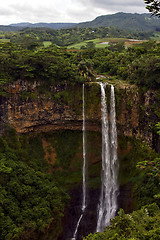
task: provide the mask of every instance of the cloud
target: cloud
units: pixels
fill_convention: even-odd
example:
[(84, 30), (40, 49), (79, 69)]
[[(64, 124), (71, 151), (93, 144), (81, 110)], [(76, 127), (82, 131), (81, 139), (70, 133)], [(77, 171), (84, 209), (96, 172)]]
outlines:
[(97, 0), (71, 0), (71, 3), (67, 10), (67, 15), (71, 17), (77, 21), (86, 21), (91, 20), (98, 16), (103, 15), (112, 14), (118, 12), (132, 12), (142, 13), (146, 12), (145, 7), (144, 1), (142, 0)]
[(0, 14), (0, 24), (6, 24), (16, 22), (22, 22), (26, 21), (33, 22), (77, 22), (88, 21), (92, 20), (96, 17), (102, 15), (110, 14), (118, 12), (135, 12), (139, 13), (146, 12), (145, 5), (143, 0), (47, 0), (43, 1), (35, 0), (16, 0), (14, 1), (10, 0), (6, 0), (1, 3)]
[(145, 5), (143, 0), (114, 0), (90, 0), (84, 1), (86, 0), (79, 0), (84, 4), (88, 3), (88, 6), (92, 6), (100, 8), (109, 8), (113, 10), (116, 8), (122, 8), (124, 9), (130, 7), (144, 7)]
[(0, 10), (0, 16), (7, 16), (15, 14), (14, 13), (14, 12), (11, 8), (5, 7), (1, 7)]
[[(3, 14), (3, 16), (9, 17), (12, 19), (16, 19), (16, 23), (18, 21), (26, 21), (37, 22), (42, 21), (47, 22), (52, 22), (56, 21), (61, 18), (61, 12), (56, 10), (54, 6), (44, 5), (39, 5), (35, 6), (27, 3), (13, 3), (7, 8), (9, 9), (2, 9), (1, 8), (0, 13), (2, 12)], [(2, 14), (0, 14), (1, 16)]]
[(101, 8), (102, 9), (95, 7), (95, 5), (89, 3), (91, 2), (87, 1), (79, 0), (81, 1), (74, 0), (71, 0), (71, 4), (68, 7), (66, 11), (68, 17), (69, 15), (70, 19), (75, 19), (76, 22), (88, 21), (91, 20), (100, 15), (112, 13), (105, 9)]

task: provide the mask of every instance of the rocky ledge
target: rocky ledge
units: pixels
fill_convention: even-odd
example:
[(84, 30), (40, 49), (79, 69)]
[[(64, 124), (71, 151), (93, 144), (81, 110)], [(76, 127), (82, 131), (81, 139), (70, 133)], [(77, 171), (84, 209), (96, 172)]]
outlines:
[[(59, 85), (52, 87), (44, 93), (40, 93), (39, 88), (39, 82), (31, 82), (17, 80), (14, 84), (10, 84), (6, 89), (7, 96), (3, 97), (1, 95), (0, 104), (1, 113), (0, 114), (1, 132), (3, 129), (4, 124), (14, 127), (17, 133), (40, 132), (47, 132), (61, 129), (82, 130), (82, 86), (80, 85), (75, 86)], [(158, 142), (157, 136), (153, 130), (155, 123), (160, 121), (159, 116), (160, 103), (158, 95), (155, 91), (148, 91), (144, 93), (140, 93), (137, 87), (117, 80), (111, 83), (115, 86), (116, 101), (117, 123), (119, 133), (128, 136), (134, 136), (137, 138), (141, 138), (148, 142), (150, 145), (159, 144)], [(87, 130), (94, 131), (101, 131), (101, 96), (99, 83), (85, 83), (85, 102), (86, 126)], [(109, 109), (109, 102), (110, 86), (107, 84), (106, 92)]]

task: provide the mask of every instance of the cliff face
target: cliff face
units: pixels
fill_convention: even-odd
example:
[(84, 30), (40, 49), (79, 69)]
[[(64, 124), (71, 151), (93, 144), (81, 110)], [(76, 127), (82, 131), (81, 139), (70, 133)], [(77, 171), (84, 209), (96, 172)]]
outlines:
[[(34, 83), (18, 81), (13, 84), (10, 84), (7, 88), (7, 97), (1, 97), (1, 106), (0, 104), (1, 112), (1, 131), (3, 128), (3, 123), (8, 124), (14, 127), (18, 133), (39, 132), (48, 132), (61, 129), (80, 130), (82, 129), (82, 88), (80, 85), (72, 87), (65, 85), (59, 85), (51, 88), (44, 94), (39, 92), (39, 83), (35, 81)], [(117, 119), (118, 133), (127, 136), (134, 136), (137, 138), (141, 138), (148, 142), (150, 145), (155, 144), (155, 135), (153, 132), (153, 127), (160, 117), (159, 108), (159, 97), (156, 92), (150, 91), (143, 93), (139, 93), (137, 86), (129, 85), (117, 81), (115, 84), (116, 102)], [(96, 83), (85, 83), (85, 98), (86, 126), (87, 130), (96, 131), (100, 131), (101, 127), (101, 103), (100, 86)], [(108, 105), (109, 105), (110, 86), (108, 84), (106, 88)]]
[(155, 124), (160, 120), (157, 114), (156, 109), (158, 110), (160, 106), (159, 104), (159, 100), (156, 92), (154, 91), (148, 91), (144, 93), (139, 91), (137, 87), (133, 85), (121, 85), (116, 87), (117, 110), (117, 122), (119, 133), (123, 135), (132, 137), (139, 138), (146, 142), (151, 146), (153, 146), (154, 138), (156, 134), (155, 131)]
[(58, 102), (57, 99), (53, 99), (55, 94), (56, 94), (60, 91), (64, 91), (65, 86), (61, 86), (60, 90), (55, 87), (52, 91), (53, 95), (48, 97), (43, 94), (38, 94), (38, 87), (39, 85), (36, 81), (34, 84), (30, 84), (27, 82), (23, 82), (17, 81), (14, 85), (10, 85), (7, 92), (11, 95), (6, 100), (6, 121), (14, 127), (18, 133), (25, 133), (33, 131), (39, 131), (39, 132), (43, 131), (48, 132), (51, 130), (56, 130), (60, 128), (72, 128), (72, 121), (78, 121), (82, 119), (77, 118), (74, 112), (67, 104), (63, 103), (59, 98)]

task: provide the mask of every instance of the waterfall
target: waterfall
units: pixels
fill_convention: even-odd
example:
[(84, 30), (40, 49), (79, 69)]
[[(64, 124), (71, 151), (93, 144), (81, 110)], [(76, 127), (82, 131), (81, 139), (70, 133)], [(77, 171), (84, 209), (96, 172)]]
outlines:
[(115, 101), (115, 97), (114, 88), (112, 84), (111, 86), (111, 90), (110, 109), (110, 124), (111, 148), (111, 164), (112, 182), (112, 202), (111, 217), (112, 219), (115, 215), (118, 207), (117, 200), (118, 195), (119, 191), (118, 180), (118, 173), (119, 165), (117, 153), (117, 149), (118, 145), (117, 141), (117, 137), (116, 118)]
[(77, 233), (81, 220), (82, 219), (87, 205), (86, 200), (86, 145), (85, 141), (86, 137), (85, 134), (86, 136), (85, 125), (85, 105), (84, 88), (84, 83), (83, 85), (82, 92), (83, 106), (83, 110), (82, 114), (83, 120), (83, 125), (82, 129), (83, 135), (83, 162), (82, 175), (83, 179), (82, 190), (82, 199), (81, 214), (77, 223), (73, 236), (72, 240), (75, 240), (77, 235)]
[(118, 169), (117, 146), (117, 138), (116, 121), (115, 102), (114, 87), (111, 85), (110, 111), (110, 124), (109, 122), (105, 91), (106, 83), (100, 83), (101, 89), (101, 98), (102, 132), (102, 167), (101, 180), (102, 182), (101, 187), (101, 191), (98, 209), (97, 227), (96, 231), (99, 232), (103, 231), (105, 227), (110, 224), (110, 219), (114, 217), (117, 209), (117, 205), (118, 185), (117, 181)]
[(83, 170), (82, 168), (83, 172), (82, 170), (83, 179), (83, 183), (82, 187), (83, 193), (82, 210), (82, 212), (84, 212), (86, 208), (87, 205), (86, 200), (86, 141), (85, 143), (86, 138), (85, 123), (85, 105), (84, 90), (84, 83), (83, 85), (83, 90), (82, 94), (83, 98), (83, 129), (82, 127), (83, 135)]

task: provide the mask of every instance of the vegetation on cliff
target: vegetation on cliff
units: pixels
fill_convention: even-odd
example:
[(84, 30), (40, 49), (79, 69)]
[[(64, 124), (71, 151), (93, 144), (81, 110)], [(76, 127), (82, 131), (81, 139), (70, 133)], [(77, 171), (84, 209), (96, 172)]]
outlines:
[(47, 234), (49, 227), (52, 225), (55, 230), (53, 234), (55, 240), (62, 230), (61, 221), (63, 215), (64, 207), (68, 200), (68, 197), (64, 191), (56, 182), (53, 176), (48, 171), (48, 165), (44, 158), (44, 152), (42, 146), (41, 140), (37, 137), (17, 136), (12, 129), (6, 132), (5, 137), (0, 137), (0, 220), (0, 239), (4, 240), (19, 239), (29, 239), (37, 238), (43, 233)]
[(130, 214), (125, 214), (123, 210), (122, 209), (118, 212), (118, 216), (111, 220), (111, 224), (104, 232), (100, 233), (91, 234), (84, 239), (89, 240), (117, 240), (132, 239), (136, 240), (141, 239), (141, 240), (154, 239), (159, 239), (160, 233), (160, 211), (159, 207), (155, 204), (150, 204), (152, 205), (147, 205), (145, 206), (141, 209), (137, 211), (134, 211)]
[(108, 48), (104, 49), (95, 49), (93, 48), (82, 52), (82, 59), (91, 59), (93, 67), (98, 74), (104, 73), (111, 76), (115, 76), (120, 79), (125, 80), (131, 83), (134, 83), (141, 87), (151, 88), (152, 89), (156, 89), (160, 87), (160, 78), (159, 74), (160, 70), (160, 59), (159, 55), (160, 49), (160, 44), (153, 41), (150, 41), (145, 43), (136, 45), (136, 46), (125, 49), (123, 43), (112, 44)]
[(1, 85), (8, 82), (13, 82), (19, 79), (32, 81), (36, 80), (40, 81), (44, 89), (52, 85), (67, 83), (74, 84), (78, 82), (82, 82), (95, 79), (94, 78), (93, 68), (98, 74), (104, 73), (110, 76), (114, 76), (132, 83), (136, 83), (138, 86), (147, 88), (156, 89), (160, 87), (160, 78), (159, 74), (160, 68), (160, 59), (159, 55), (160, 49), (160, 44), (151, 41), (125, 49), (123, 43), (114, 44), (104, 49), (97, 49), (93, 48), (79, 51), (80, 52), (71, 52), (66, 50), (62, 50), (52, 46), (46, 48), (32, 50), (36, 47), (30, 43), (27, 48), (21, 45), (6, 43), (1, 43), (0, 64), (1, 71), (0, 74), (0, 81)]
[(1, 61), (0, 62), (0, 69), (1, 67), (0, 78), (1, 84), (18, 80), (27, 80), (32, 81), (39, 80), (42, 84), (47, 86), (69, 82), (71, 84), (78, 82), (83, 82), (84, 80), (80, 75), (78, 67), (73, 59), (73, 55), (69, 53), (65, 52), (53, 47), (48, 48), (50, 49), (42, 49), (38, 51), (33, 51), (32, 49), (33, 45), (29, 45), (29, 50), (20, 45), (8, 43), (0, 45), (1, 50), (0, 57)]
[(90, 48), (88, 44), (88, 48), (77, 52), (73, 52), (69, 50), (60, 49), (52, 45), (47, 48), (40, 48), (35, 41), (24, 41), (20, 44), (4, 43), (0, 44), (1, 51), (0, 56), (0, 66), (1, 70), (0, 75), (0, 81), (1, 85), (8, 82), (13, 82), (19, 79), (32, 81), (39, 80), (45, 89), (51, 85), (62, 84), (64, 83), (73, 84), (90, 80), (94, 80), (93, 68), (97, 74), (106, 74), (110, 76), (115, 76), (120, 79), (125, 80), (131, 83), (134, 83), (141, 87), (145, 87), (149, 89), (156, 89), (160, 87), (160, 78), (159, 74), (160, 70), (160, 59), (159, 55), (160, 49), (160, 44), (153, 41), (146, 42), (141, 44), (138, 44), (133, 47), (124, 48), (124, 44), (122, 41), (118, 43), (110, 43), (110, 45), (104, 49), (95, 49), (93, 44)]

